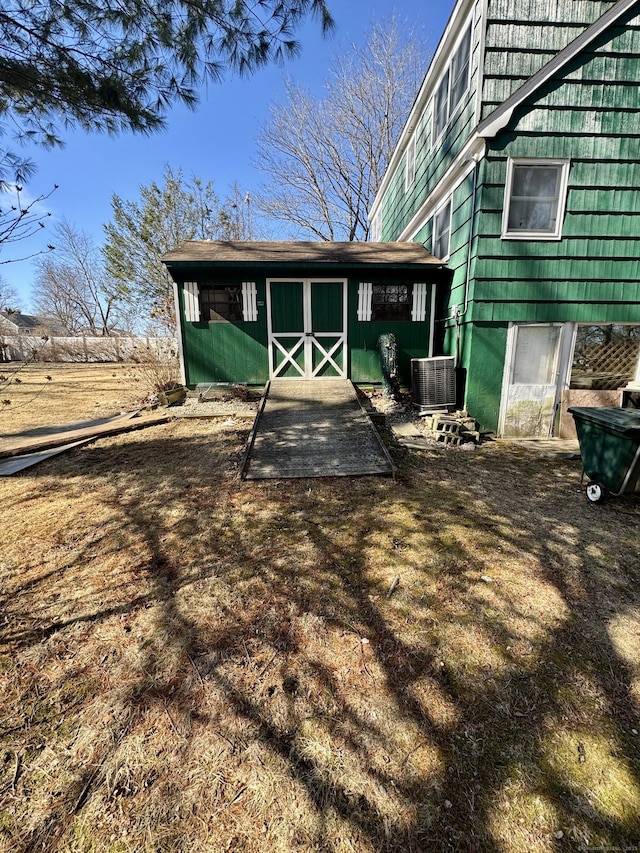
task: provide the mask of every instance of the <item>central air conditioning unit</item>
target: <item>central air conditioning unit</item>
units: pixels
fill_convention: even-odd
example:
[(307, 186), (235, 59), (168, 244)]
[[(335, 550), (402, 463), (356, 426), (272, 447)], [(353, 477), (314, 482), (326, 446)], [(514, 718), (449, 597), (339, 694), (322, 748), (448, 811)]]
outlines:
[(456, 406), (456, 386), (455, 363), (454, 357), (442, 356), (440, 357), (418, 358), (411, 360), (412, 395), (413, 405), (421, 413), (453, 410)]

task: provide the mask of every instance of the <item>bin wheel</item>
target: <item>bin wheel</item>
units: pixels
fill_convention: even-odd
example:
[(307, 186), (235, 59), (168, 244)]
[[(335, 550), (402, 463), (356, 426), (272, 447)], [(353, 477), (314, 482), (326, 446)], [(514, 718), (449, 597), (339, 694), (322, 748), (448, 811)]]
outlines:
[(592, 481), (587, 484), (586, 489), (586, 498), (592, 503), (602, 503), (608, 495), (608, 490), (604, 485), (596, 481)]

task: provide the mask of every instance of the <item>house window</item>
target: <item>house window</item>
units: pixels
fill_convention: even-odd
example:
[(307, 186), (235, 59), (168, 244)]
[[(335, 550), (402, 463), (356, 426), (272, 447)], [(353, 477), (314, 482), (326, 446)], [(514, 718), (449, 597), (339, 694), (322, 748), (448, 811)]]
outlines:
[(420, 119), (417, 130), (417, 147), (423, 146), (428, 138), (429, 120), (428, 112), (425, 109)]
[(405, 180), (405, 192), (409, 191), (415, 180), (415, 163), (416, 143), (415, 134), (413, 134), (407, 148), (406, 155)]
[(199, 287), (200, 301), (200, 318), (202, 322), (243, 321), (242, 295), (242, 286), (236, 283), (216, 284), (201, 283)]
[(560, 239), (566, 201), (569, 164), (569, 160), (528, 160), (510, 159), (508, 163), (503, 220), (502, 237), (513, 239)]
[(446, 205), (437, 212), (434, 218), (432, 246), (432, 253), (437, 259), (444, 260), (449, 257), (450, 243), (451, 219), (451, 201), (448, 201)]
[(448, 95), (449, 91), (449, 71), (447, 70), (435, 94), (434, 99), (433, 140), (435, 141), (440, 135), (446, 126), (448, 121), (449, 109)]
[(371, 321), (407, 321), (411, 319), (412, 299), (411, 286), (407, 284), (373, 284), (371, 298)]
[(441, 135), (469, 87), (470, 73), (471, 24), (469, 24), (458, 45), (434, 95), (433, 118), (433, 143)]

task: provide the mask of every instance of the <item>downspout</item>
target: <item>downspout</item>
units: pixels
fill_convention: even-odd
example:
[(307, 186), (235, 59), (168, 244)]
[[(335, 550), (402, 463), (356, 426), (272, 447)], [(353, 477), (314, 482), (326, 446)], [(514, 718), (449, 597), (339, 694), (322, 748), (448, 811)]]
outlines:
[(474, 237), (477, 187), (477, 181), (479, 166), (479, 160), (477, 156), (473, 156), (474, 163), (472, 192), (471, 196), (472, 204), (470, 220), (470, 227), (464, 289), (463, 309), (461, 311), (458, 305), (453, 306), (451, 317), (455, 323), (455, 333), (456, 337), (455, 350), (455, 366), (459, 368), (461, 359), (460, 344), (460, 318), (466, 315), (469, 305), (469, 293), (472, 246)]

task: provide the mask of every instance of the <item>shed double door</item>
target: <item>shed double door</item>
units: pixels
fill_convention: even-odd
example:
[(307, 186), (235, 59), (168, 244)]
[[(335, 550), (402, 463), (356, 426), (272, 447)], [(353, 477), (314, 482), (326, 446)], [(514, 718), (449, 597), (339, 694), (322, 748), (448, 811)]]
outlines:
[(267, 299), (269, 366), (271, 378), (311, 379), (322, 378), (347, 378), (347, 281), (343, 279), (302, 279), (296, 280), (268, 279), (266, 291)]

